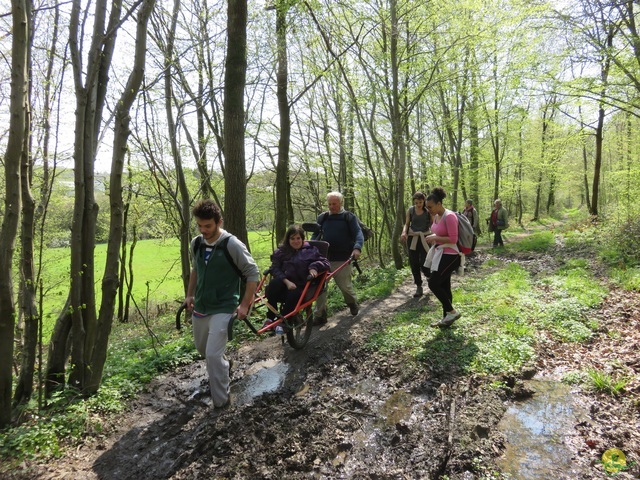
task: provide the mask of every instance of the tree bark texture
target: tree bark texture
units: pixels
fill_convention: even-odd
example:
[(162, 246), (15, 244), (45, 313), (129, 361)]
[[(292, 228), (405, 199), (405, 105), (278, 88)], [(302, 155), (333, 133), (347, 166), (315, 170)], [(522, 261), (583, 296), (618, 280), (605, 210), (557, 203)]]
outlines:
[(283, 238), (289, 223), (294, 219), (289, 217), (289, 201), (290, 197), (289, 178), (289, 154), (291, 126), (289, 98), (287, 93), (288, 77), (287, 31), (288, 0), (278, 0), (276, 7), (277, 63), (277, 98), (280, 123), (280, 136), (278, 146), (278, 158), (276, 168), (276, 200), (275, 223), (275, 234), (277, 239)]
[(227, 54), (225, 66), (224, 100), (223, 104), (224, 116), (224, 150), (226, 165), (224, 219), (226, 228), (248, 246), (248, 238), (246, 226), (246, 178), (244, 132), (244, 96), (246, 81), (247, 57), (247, 0), (228, 0), (227, 33)]
[[(31, 112), (28, 108), (25, 120), (25, 131), (21, 162), (21, 176), (20, 174), (22, 203), (20, 281), (20, 309), (24, 324), (20, 369), (13, 400), (14, 407), (29, 400), (33, 391), (33, 382), (40, 318), (36, 298), (36, 266), (34, 256), (34, 238), (36, 215), (36, 203), (31, 191), (32, 179), (31, 130)], [(28, 16), (30, 21), (27, 52), (28, 78), (31, 78), (32, 64), (31, 54), (33, 46), (33, 18), (31, 12), (31, 5), (27, 2)], [(29, 81), (27, 105), (32, 105), (31, 92), (33, 87)]]
[(11, 69), (11, 87), (9, 133), (4, 160), (5, 187), (4, 212), (0, 234), (0, 428), (10, 424), (12, 407), (12, 377), (14, 330), (16, 314), (12, 278), (12, 265), (21, 207), (21, 191), (20, 168), (25, 142), (27, 122), (27, 111), (28, 67), (29, 11), (25, 0), (12, 0), (11, 9), (13, 26)]
[(142, 4), (137, 16), (137, 26), (134, 59), (134, 63), (127, 82), (116, 108), (113, 152), (111, 169), (109, 195), (110, 203), (110, 218), (109, 239), (107, 247), (107, 255), (102, 283), (102, 296), (100, 309), (89, 359), (90, 368), (89, 377), (84, 386), (84, 393), (91, 394), (96, 393), (100, 385), (107, 354), (108, 342), (115, 310), (115, 302), (119, 281), (119, 256), (123, 230), (123, 213), (124, 209), (122, 176), (130, 131), (130, 110), (142, 83), (147, 49), (147, 23), (155, 5), (155, 0), (145, 0)]

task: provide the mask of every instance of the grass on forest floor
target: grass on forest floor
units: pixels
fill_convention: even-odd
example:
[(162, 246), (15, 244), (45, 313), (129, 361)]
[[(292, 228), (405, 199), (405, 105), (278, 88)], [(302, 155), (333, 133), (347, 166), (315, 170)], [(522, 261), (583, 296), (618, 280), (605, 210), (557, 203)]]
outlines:
[(430, 326), (442, 316), (440, 303), (433, 296), (426, 309), (403, 312), (386, 321), (383, 329), (369, 339), (369, 348), (386, 355), (404, 355), (417, 364), (427, 364), (432, 368), (451, 373), (502, 374), (516, 373), (534, 360), (537, 340), (544, 333), (564, 342), (585, 342), (591, 338), (598, 325), (592, 314), (604, 299), (608, 291), (594, 275), (587, 259), (567, 259), (559, 268), (534, 276), (516, 261), (504, 260), (502, 254), (524, 252), (553, 253), (557, 238), (552, 231), (539, 231), (494, 250), (499, 257), (488, 257), (480, 267), (480, 273), (466, 276), (458, 280), (453, 293), (453, 304), (464, 314), (452, 328), (440, 330)]

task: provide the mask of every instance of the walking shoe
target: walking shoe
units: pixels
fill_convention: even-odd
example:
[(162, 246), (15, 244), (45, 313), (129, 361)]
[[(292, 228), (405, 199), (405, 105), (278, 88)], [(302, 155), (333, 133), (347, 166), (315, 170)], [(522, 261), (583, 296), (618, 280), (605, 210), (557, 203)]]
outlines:
[(267, 319), (263, 324), (261, 328), (263, 328), (267, 327), (272, 324), (274, 320), (272, 319)]
[(352, 303), (354, 304), (348, 304), (347, 306), (349, 307), (351, 315), (354, 316), (358, 314), (359, 312), (359, 307), (357, 303)]
[(277, 325), (275, 329), (275, 334), (278, 335), (284, 335), (286, 332), (283, 326), (281, 325)]
[(416, 291), (414, 295), (413, 296), (414, 298), (418, 298), (422, 296), (423, 294), (423, 290), (422, 285), (418, 285), (416, 289)]
[(461, 317), (461, 313), (459, 312), (450, 312), (446, 314), (446, 315), (443, 319), (433, 325), (435, 327), (448, 327), (452, 325), (455, 321)]
[[(267, 327), (273, 323), (275, 321), (272, 319), (267, 319), (263, 324), (261, 328), (262, 329)], [(275, 333), (274, 329), (272, 329), (267, 332), (263, 332), (274, 337)]]
[(326, 312), (325, 314), (315, 315), (314, 316), (313, 321), (313, 325), (317, 326), (321, 326), (326, 324), (328, 320), (327, 319)]
[(232, 400), (231, 401), (231, 396), (230, 394), (227, 400), (224, 404), (220, 405), (215, 405), (214, 403), (213, 408), (216, 410), (220, 410), (225, 409), (231, 406)]

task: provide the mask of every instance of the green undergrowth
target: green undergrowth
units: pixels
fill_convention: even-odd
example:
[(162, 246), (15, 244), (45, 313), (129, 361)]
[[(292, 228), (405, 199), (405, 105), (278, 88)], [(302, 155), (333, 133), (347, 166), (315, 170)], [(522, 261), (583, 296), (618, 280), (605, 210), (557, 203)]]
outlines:
[(584, 370), (569, 372), (565, 374), (562, 380), (565, 383), (572, 385), (581, 385), (592, 392), (615, 396), (622, 394), (630, 379), (620, 374), (614, 372), (610, 373), (596, 368), (588, 368)]
[[(609, 290), (593, 275), (589, 261), (585, 259), (568, 259), (559, 267), (546, 273), (533, 276), (517, 260), (509, 261), (501, 257), (489, 257), (475, 273), (459, 279), (453, 293), (453, 303), (464, 315), (450, 328), (441, 330), (430, 326), (442, 316), (440, 303), (432, 295), (424, 308), (400, 313), (385, 321), (380, 330), (369, 338), (367, 348), (388, 355), (405, 355), (411, 360), (428, 368), (450, 372), (494, 375), (516, 373), (535, 359), (537, 341), (542, 336), (551, 336), (563, 342), (584, 342), (589, 340), (598, 326), (594, 313), (601, 304)], [(508, 252), (534, 251), (549, 252), (556, 243), (556, 233), (538, 232), (510, 244), (504, 250)]]
[[(148, 328), (141, 323), (114, 324), (101, 386), (97, 394), (89, 398), (82, 398), (72, 388), (55, 394), (44, 409), (38, 410), (36, 402), (32, 402), (21, 409), (19, 425), (0, 432), (0, 477), (25, 459), (36, 459), (41, 461), (60, 456), (65, 448), (78, 443), (87, 435), (98, 434), (104, 430), (105, 419), (124, 410), (130, 399), (142, 391), (155, 376), (196, 360), (199, 356), (194, 347), (190, 327), (185, 325), (180, 332), (175, 330), (175, 319), (172, 314), (152, 319)], [(354, 278), (360, 301), (388, 296), (406, 277), (408, 271), (385, 268), (363, 267), (363, 274)], [(243, 323), (237, 322), (234, 331), (234, 338), (228, 348), (237, 348), (241, 343), (260, 340), (264, 337), (256, 337)], [(344, 308), (342, 296), (338, 288), (331, 284), (329, 291), (329, 312)]]
[(640, 291), (640, 220), (635, 218), (624, 222), (604, 224), (589, 222), (584, 222), (574, 226), (574, 228), (564, 233), (565, 245), (570, 248), (580, 249), (594, 252), (594, 257), (607, 267), (607, 274), (610, 280), (627, 290), (634, 291)]
[(152, 325), (153, 335), (149, 335), (142, 324), (119, 324), (114, 327), (104, 371), (102, 384), (97, 394), (88, 398), (84, 398), (71, 388), (54, 394), (44, 409), (38, 410), (35, 399), (21, 408), (19, 426), (7, 429), (0, 433), (0, 457), (6, 465), (28, 459), (46, 460), (60, 455), (65, 447), (79, 442), (85, 436), (99, 433), (104, 429), (103, 422), (110, 415), (123, 411), (131, 398), (139, 393), (157, 375), (193, 361), (198, 357), (188, 332), (177, 333), (170, 318), (161, 317)]
[[(353, 279), (353, 284), (356, 291), (359, 303), (376, 298), (383, 298), (388, 296), (405, 280), (406, 276), (410, 274), (407, 270), (397, 270), (394, 268), (384, 268), (372, 266), (361, 265), (362, 274), (358, 274), (354, 268), (355, 275)], [(327, 307), (328, 315), (330, 316), (345, 308), (345, 303), (341, 292), (334, 282), (329, 282), (328, 287)]]

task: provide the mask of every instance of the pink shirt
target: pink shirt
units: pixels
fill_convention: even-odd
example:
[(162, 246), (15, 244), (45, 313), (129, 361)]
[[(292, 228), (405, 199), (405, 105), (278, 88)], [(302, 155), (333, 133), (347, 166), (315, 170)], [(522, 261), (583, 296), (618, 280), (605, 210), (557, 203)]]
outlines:
[[(456, 244), (458, 240), (458, 221), (456, 216), (452, 211), (445, 209), (444, 217), (437, 216), (431, 226), (431, 230), (435, 235), (440, 236), (449, 237), (451, 244)], [(443, 250), (443, 254), (458, 254), (458, 252), (452, 248), (448, 247)], [(435, 243), (442, 244), (439, 241)], [(444, 218), (444, 221), (441, 220)]]

